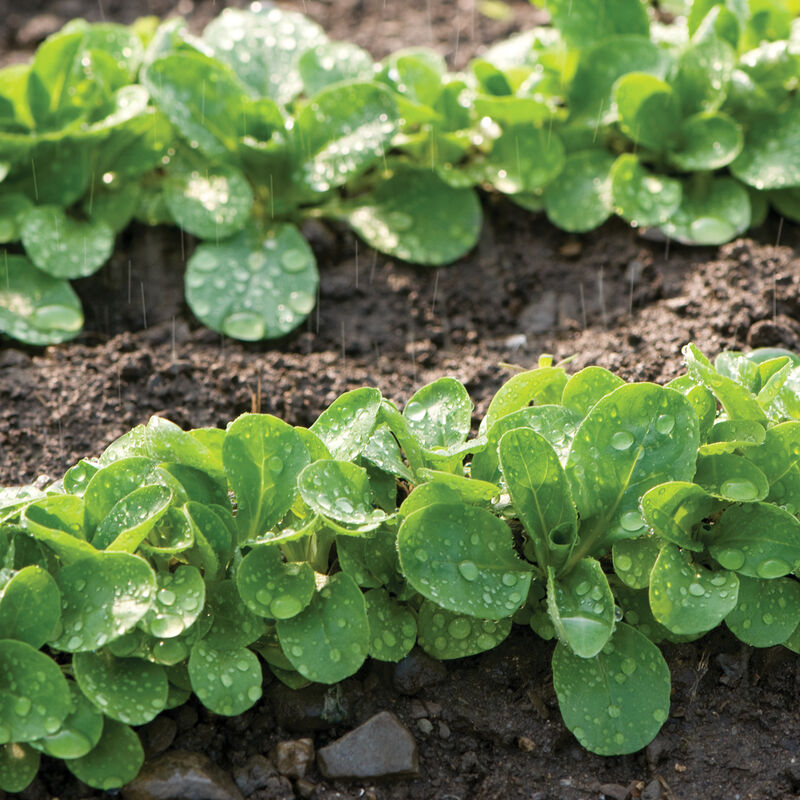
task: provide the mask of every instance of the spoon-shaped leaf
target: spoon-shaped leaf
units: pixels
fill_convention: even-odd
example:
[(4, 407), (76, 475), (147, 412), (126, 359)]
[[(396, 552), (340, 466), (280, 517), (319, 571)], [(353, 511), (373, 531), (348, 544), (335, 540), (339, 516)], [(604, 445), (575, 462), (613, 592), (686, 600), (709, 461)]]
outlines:
[(193, 647), (188, 666), (192, 689), (203, 704), (213, 712), (229, 716), (241, 714), (253, 705), (261, 696), (262, 671), (256, 654), (244, 647), (234, 647), (226, 646), (222, 649), (216, 649), (208, 644), (204, 639)]
[(115, 720), (108, 718), (104, 720), (102, 735), (97, 745), (87, 754), (79, 758), (67, 760), (65, 765), (77, 778), (92, 787), (104, 790), (118, 789), (135, 778), (144, 762), (144, 752), (137, 734), (128, 726)]
[(460, 658), (489, 650), (501, 643), (509, 634), (512, 622), (510, 617), (498, 620), (482, 619), (446, 610), (427, 600), (420, 607), (418, 622), (420, 647), (436, 659)]

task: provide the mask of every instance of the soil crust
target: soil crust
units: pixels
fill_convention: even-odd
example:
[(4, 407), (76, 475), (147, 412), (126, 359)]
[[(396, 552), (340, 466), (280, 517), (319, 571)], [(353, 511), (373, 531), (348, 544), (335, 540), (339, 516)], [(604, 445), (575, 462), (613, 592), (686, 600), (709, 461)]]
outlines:
[[(573, 358), (573, 368), (599, 363), (629, 379), (666, 381), (680, 372), (680, 347), (692, 340), (711, 356), (721, 349), (777, 345), (800, 350), (800, 230), (773, 218), (752, 237), (718, 248), (685, 248), (647, 240), (616, 221), (580, 238), (567, 235), (500, 198), (486, 197), (484, 229), (478, 248), (457, 263), (438, 271), (399, 263), (369, 250), (345, 230), (310, 224), (305, 230), (318, 258), (321, 275), (320, 303), (305, 327), (280, 342), (241, 344), (199, 326), (183, 303), (182, 271), (194, 243), (173, 229), (131, 228), (120, 237), (112, 261), (96, 277), (76, 283), (88, 317), (85, 332), (73, 343), (41, 349), (0, 342), (0, 485), (27, 483), (44, 474), (56, 479), (81, 456), (96, 455), (114, 438), (157, 413), (185, 427), (222, 426), (242, 412), (258, 409), (306, 426), (342, 391), (368, 383), (401, 404), (418, 386), (445, 374), (463, 380), (476, 403), (476, 423), (494, 392), (516, 367), (531, 367), (542, 352)], [(265, 698), (240, 718), (218, 718), (193, 702), (166, 715), (172, 723), (151, 723), (142, 736), (151, 754), (165, 725), (174, 733), (166, 749), (202, 752), (229, 774), (282, 740), (311, 735), (318, 749), (382, 709), (394, 711), (417, 738), (422, 777), (385, 783), (331, 783), (312, 770), (307, 784), (253, 792), (250, 797), (379, 798), (506, 799), (651, 798), (800, 798), (800, 718), (796, 712), (800, 659), (782, 648), (751, 651), (722, 630), (692, 644), (665, 648), (674, 681), (670, 720), (646, 751), (622, 758), (601, 758), (583, 751), (561, 723), (548, 664), (553, 647), (520, 628), (495, 652), (446, 664), (444, 675), (424, 663), (413, 686), (393, 667), (371, 662), (335, 691), (345, 720), (308, 735), (295, 731), (314, 698), (300, 695), (294, 706), (276, 684), (265, 686)], [(333, 37), (356, 41), (379, 57), (402, 46), (435, 46), (457, 66), (499, 37), (543, 20), (542, 13), (521, 0), (508, 3), (508, 20), (489, 20), (472, 0), (310, 0), (279, 5), (311, 14)], [(25, 59), (40, 39), (74, 16), (129, 21), (142, 14), (182, 12), (198, 29), (221, 9), (216, 2), (41, 0), (20, 4), (0, 0), (0, 64)], [(101, 797), (74, 779), (58, 762), (47, 761), (33, 785), (19, 796), (29, 799)]]

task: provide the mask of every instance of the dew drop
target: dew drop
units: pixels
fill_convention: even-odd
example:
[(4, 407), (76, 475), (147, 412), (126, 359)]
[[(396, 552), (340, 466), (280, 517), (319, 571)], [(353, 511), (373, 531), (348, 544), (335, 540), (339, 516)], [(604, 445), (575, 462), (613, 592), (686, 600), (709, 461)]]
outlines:
[(745, 502), (757, 499), (758, 495), (757, 487), (750, 481), (745, 479), (730, 479), (722, 483), (720, 487), (720, 493), (726, 497), (733, 500)]
[(628, 431), (621, 430), (614, 434), (611, 439), (611, 446), (617, 450), (622, 451), (629, 449), (634, 441), (634, 436)]
[(283, 596), (274, 598), (269, 605), (270, 611), (276, 619), (287, 619), (296, 616), (302, 609), (302, 604), (298, 599), (290, 595)]
[(780, 577), (787, 574), (790, 570), (790, 566), (781, 559), (767, 559), (757, 566), (756, 571), (759, 577), (767, 579)]
[(689, 592), (692, 596), (696, 597), (700, 597), (705, 594), (705, 590), (703, 586), (696, 582), (692, 582), (689, 587)]
[(307, 256), (301, 251), (297, 249), (289, 249), (281, 257), (281, 263), (285, 271), (292, 273), (299, 272), (306, 268), (308, 261)]
[(674, 429), (675, 420), (673, 416), (669, 414), (660, 414), (655, 421), (655, 428), (657, 432), (663, 435), (668, 435)]

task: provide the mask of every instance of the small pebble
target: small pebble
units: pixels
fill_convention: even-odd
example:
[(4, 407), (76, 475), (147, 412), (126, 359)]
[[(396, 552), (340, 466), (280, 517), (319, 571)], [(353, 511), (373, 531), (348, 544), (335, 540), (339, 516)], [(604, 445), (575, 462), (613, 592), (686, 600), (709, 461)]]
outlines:
[(440, 722), (438, 728), (440, 738), (445, 739), (449, 739), (451, 735), (451, 732), (449, 728), (444, 722)]
[(418, 729), (424, 734), (430, 734), (433, 729), (433, 724), (429, 719), (425, 718), (418, 719), (417, 725)]

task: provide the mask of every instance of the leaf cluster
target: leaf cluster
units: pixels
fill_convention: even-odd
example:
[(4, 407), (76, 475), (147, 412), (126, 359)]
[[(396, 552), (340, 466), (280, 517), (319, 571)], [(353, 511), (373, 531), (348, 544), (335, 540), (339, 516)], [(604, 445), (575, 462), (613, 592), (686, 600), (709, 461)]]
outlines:
[(769, 204), (791, 219), (800, 219), (800, 108), (795, 95), (800, 72), (800, 32), (789, 0), (761, 3), (696, 1), (669, 27), (652, 21), (641, 0), (549, 0), (553, 27), (540, 27), (497, 44), (459, 73), (449, 72), (442, 56), (423, 48), (402, 49), (378, 63), (355, 44), (330, 41), (318, 26), (302, 15), (254, 4), (249, 10), (226, 9), (198, 38), (188, 33), (182, 21), (145, 19), (130, 27), (74, 21), (41, 45), (31, 63), (0, 69), (0, 242), (12, 245), (0, 262), (0, 331), (35, 345), (67, 339), (80, 331), (83, 313), (68, 280), (91, 275), (110, 257), (116, 234), (134, 219), (150, 224), (174, 224), (201, 240), (186, 266), (186, 301), (201, 322), (232, 337), (249, 340), (278, 337), (297, 327), (314, 308), (318, 285), (317, 262), (301, 231), (305, 218), (321, 218), (349, 226), (372, 248), (407, 261), (431, 265), (451, 263), (475, 245), (482, 224), (477, 189), (500, 192), (566, 230), (580, 232), (597, 227), (613, 214), (684, 243), (719, 244), (762, 222)]
[(475, 436), (470, 436), (473, 406), (462, 383), (444, 377), (420, 389), (401, 410), (371, 387), (341, 395), (309, 428), (293, 427), (270, 415), (244, 414), (224, 429), (185, 430), (157, 416), (120, 437), (97, 459), (83, 459), (48, 488), (14, 487), (0, 492), (0, 789), (20, 792), (36, 774), (42, 753), (62, 759), (78, 778), (99, 789), (114, 789), (135, 777), (143, 752), (133, 729), (195, 694), (211, 712), (235, 716), (261, 697), (264, 669), (289, 686), (337, 682), (357, 672), (367, 657), (399, 662), (416, 644), (438, 660), (464, 657), (496, 647), (516, 624), (529, 626), (543, 639), (557, 639), (551, 667), (564, 722), (586, 748), (605, 755), (634, 752), (649, 743), (669, 715), (670, 676), (657, 642), (694, 639), (723, 623), (747, 645), (800, 647), (800, 357), (782, 351), (724, 352), (712, 363), (692, 345), (686, 348), (687, 373), (665, 386), (626, 382), (598, 366), (570, 374), (544, 357), (538, 368), (513, 376), (494, 396)]

